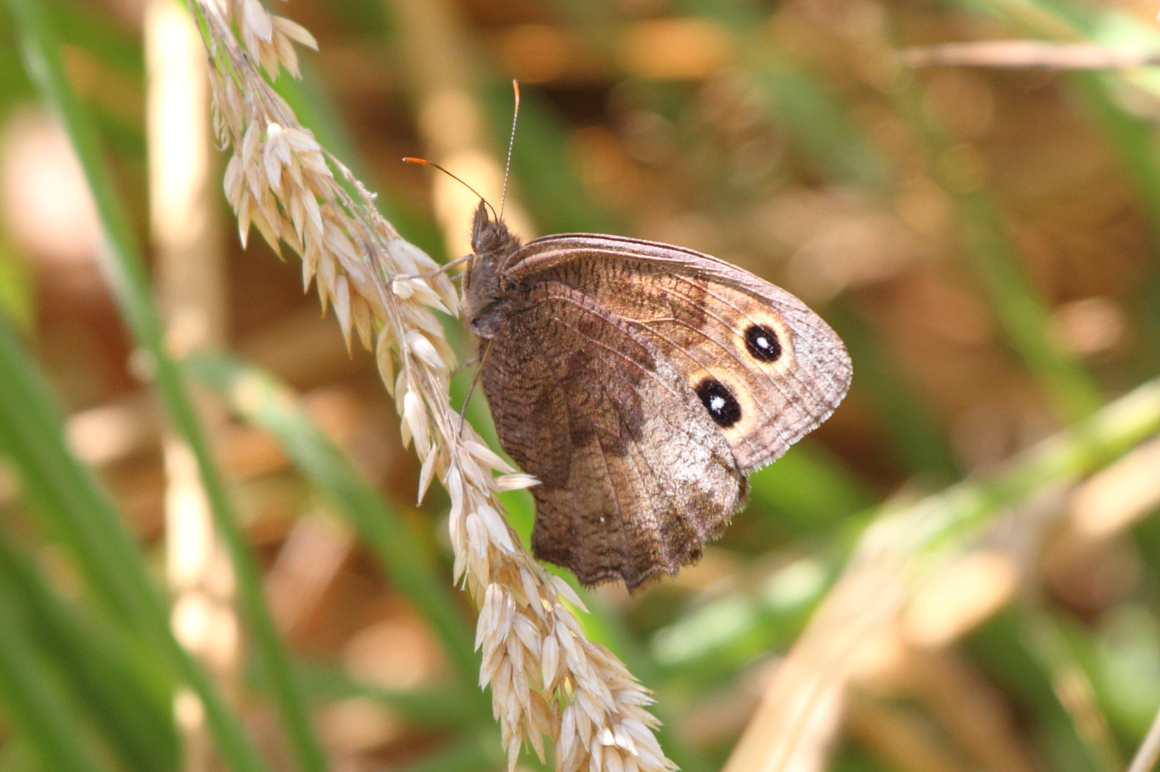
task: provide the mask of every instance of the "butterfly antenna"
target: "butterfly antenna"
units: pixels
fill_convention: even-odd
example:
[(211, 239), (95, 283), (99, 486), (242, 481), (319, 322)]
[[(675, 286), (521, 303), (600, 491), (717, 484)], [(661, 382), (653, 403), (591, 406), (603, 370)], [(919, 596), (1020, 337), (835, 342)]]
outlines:
[(510, 170), (515, 136), (520, 104), (520, 92), (518, 80), (512, 80), (514, 95), (514, 104), (512, 125), (506, 162), (500, 210), (497, 219), (501, 219), (503, 214), (506, 201), (506, 192), (510, 175)]
[[(499, 216), (493, 206), (475, 189), (463, 180), (443, 167), (436, 163), (425, 159), (414, 157), (405, 157), (401, 160), (405, 163), (430, 166), (444, 173), (461, 184), (478, 197), (491, 211), (494, 219), (499, 220)], [(500, 211), (502, 212), (502, 202)]]

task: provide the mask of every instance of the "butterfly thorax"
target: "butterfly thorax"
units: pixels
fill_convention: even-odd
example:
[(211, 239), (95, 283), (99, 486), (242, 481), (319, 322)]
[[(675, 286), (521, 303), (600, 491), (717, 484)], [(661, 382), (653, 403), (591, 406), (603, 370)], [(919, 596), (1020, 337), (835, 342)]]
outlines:
[(464, 288), (462, 306), (463, 316), (474, 333), (481, 338), (490, 339), (494, 336), (504, 316), (505, 266), (508, 260), (520, 247), (520, 242), (508, 229), (502, 220), (492, 220), (485, 205), (481, 202), (475, 213), (473, 224), (472, 247), (473, 255), (464, 279)]

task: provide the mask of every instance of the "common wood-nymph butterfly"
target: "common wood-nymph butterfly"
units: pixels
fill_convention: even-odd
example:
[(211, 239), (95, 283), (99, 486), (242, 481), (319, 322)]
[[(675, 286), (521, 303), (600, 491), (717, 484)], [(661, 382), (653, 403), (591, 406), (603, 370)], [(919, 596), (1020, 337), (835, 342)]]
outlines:
[(846, 395), (853, 371), (843, 342), (821, 318), (788, 292), (722, 260), (675, 246), (607, 235), (561, 234), (521, 243), (482, 201), (473, 216), (472, 254), (464, 279), (463, 316), (480, 342), (480, 376), (502, 446), (517, 464), (541, 482), (531, 489), (537, 509), (531, 544), (536, 557), (571, 569), (584, 585), (621, 578), (630, 590), (656, 574), (675, 575), (680, 567), (699, 558), (705, 541), (718, 534), (745, 502), (750, 472), (779, 458), (791, 445), (826, 419)]

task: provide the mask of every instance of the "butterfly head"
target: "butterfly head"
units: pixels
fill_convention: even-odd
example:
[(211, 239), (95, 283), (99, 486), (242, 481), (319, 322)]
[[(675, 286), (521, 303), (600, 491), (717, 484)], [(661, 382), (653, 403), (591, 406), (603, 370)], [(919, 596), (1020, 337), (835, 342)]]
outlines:
[(502, 264), (504, 258), (519, 248), (519, 240), (512, 235), (504, 221), (498, 217), (493, 218), (486, 202), (481, 200), (474, 214), (472, 232), (472, 248), (477, 259), (492, 259)]
[(476, 334), (482, 337), (491, 337), (488, 320), (497, 315), (489, 312), (497, 310), (502, 296), (503, 272), (509, 257), (519, 249), (521, 243), (509, 230), (501, 218), (493, 218), (485, 202), (481, 201), (474, 215), (472, 233), (472, 256), (465, 276), (463, 306), (464, 317)]

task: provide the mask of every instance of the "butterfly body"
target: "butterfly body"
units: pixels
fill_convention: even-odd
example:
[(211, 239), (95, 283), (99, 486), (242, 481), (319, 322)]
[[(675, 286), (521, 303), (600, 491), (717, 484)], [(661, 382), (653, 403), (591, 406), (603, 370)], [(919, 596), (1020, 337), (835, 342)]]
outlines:
[(532, 490), (537, 511), (532, 541), (536, 557), (570, 568), (585, 585), (621, 578), (631, 590), (656, 574), (671, 574), (700, 556), (703, 543), (720, 532), (745, 501), (748, 472), (770, 462), (829, 415), (847, 391), (851, 372), (849, 359), (836, 333), (792, 295), (724, 261), (670, 245), (595, 234), (563, 234), (521, 243), (480, 204), (473, 225), (473, 256), (464, 281), (463, 315), (481, 343), (480, 377), (503, 447), (522, 469), (541, 480)]

